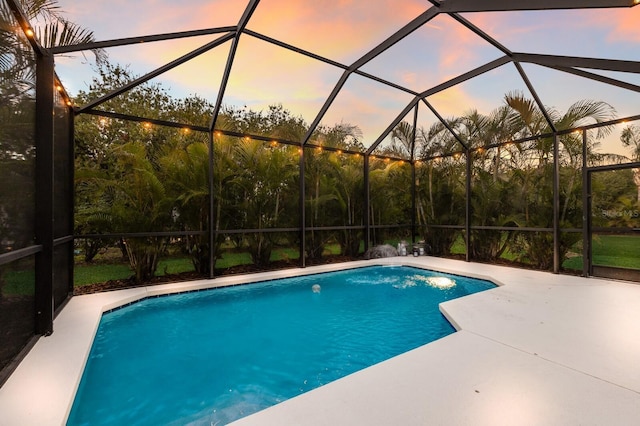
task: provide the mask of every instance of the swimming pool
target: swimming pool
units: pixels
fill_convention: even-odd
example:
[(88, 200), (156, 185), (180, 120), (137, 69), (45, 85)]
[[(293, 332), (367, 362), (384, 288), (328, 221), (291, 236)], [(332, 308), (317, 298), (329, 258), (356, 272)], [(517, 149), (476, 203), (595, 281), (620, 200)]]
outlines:
[[(494, 287), (493, 283), (409, 267), (366, 267), (352, 270), (292, 278), (249, 285), (148, 299), (103, 315), (67, 424), (223, 424), (247, 415), (444, 336), (455, 331), (438, 311), (438, 303)], [(313, 285), (320, 285), (319, 292), (314, 292)]]

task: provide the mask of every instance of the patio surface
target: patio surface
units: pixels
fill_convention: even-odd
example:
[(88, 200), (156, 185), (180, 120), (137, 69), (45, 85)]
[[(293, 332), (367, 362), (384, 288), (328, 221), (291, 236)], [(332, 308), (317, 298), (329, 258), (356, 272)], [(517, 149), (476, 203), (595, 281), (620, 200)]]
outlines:
[(440, 309), (459, 331), (442, 339), (356, 373), (238, 421), (233, 425), (439, 425), (637, 425), (640, 418), (640, 285), (593, 278), (584, 278), (428, 257), (398, 257), (387, 259), (273, 272), (258, 275), (229, 277), (74, 297), (54, 321), (54, 335), (40, 339), (0, 391), (0, 426), (64, 425), (101, 313), (105, 310), (150, 295), (318, 272), (372, 264), (405, 264), (490, 279), (499, 284), (498, 288), (444, 303)]

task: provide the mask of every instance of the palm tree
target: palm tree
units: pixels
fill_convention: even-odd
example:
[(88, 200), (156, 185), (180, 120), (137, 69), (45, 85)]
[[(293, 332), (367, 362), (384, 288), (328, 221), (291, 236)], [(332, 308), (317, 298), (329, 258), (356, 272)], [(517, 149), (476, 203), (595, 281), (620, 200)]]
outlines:
[[(358, 155), (330, 155), (329, 160), (328, 175), (329, 179), (330, 193), (334, 200), (330, 213), (333, 217), (336, 225), (348, 226), (361, 225), (363, 218), (362, 214), (364, 205), (363, 192), (364, 179), (362, 156)], [(358, 151), (365, 151), (362, 142), (362, 132), (358, 126), (345, 123), (341, 123), (332, 127), (321, 129), (321, 137), (324, 144), (337, 148)], [(338, 231), (335, 235), (341, 248), (341, 254), (347, 256), (356, 256), (359, 251), (360, 243), (362, 239), (362, 233), (353, 229)]]
[(270, 147), (259, 141), (243, 138), (235, 146), (233, 158), (237, 161), (238, 173), (236, 184), (241, 189), (243, 196), (238, 205), (238, 212), (242, 212), (244, 220), (244, 226), (259, 231), (247, 235), (250, 254), (255, 265), (261, 267), (268, 265), (274, 244), (274, 236), (270, 233), (260, 232), (264, 229), (278, 227), (283, 218), (282, 213), (287, 202), (287, 198), (295, 195), (294, 185), (297, 174), (297, 156), (292, 155), (291, 149), (285, 146)]
[[(166, 180), (167, 191), (171, 193), (170, 197), (175, 200), (174, 215), (182, 230), (203, 232), (208, 229), (209, 209), (209, 147), (207, 142), (194, 142), (184, 147), (177, 147), (167, 152), (159, 161), (160, 168), (163, 176)], [(186, 235), (183, 242), (187, 252), (190, 256), (196, 272), (206, 275), (209, 271), (209, 246), (207, 237), (199, 234)]]
[[(512, 172), (512, 177), (519, 187), (524, 226), (550, 228), (553, 224), (553, 212), (552, 208), (553, 190), (552, 180), (553, 167), (548, 160), (553, 157), (553, 139), (545, 138), (534, 143), (520, 144), (518, 154), (524, 157), (518, 168)], [(560, 200), (561, 204), (560, 223), (562, 227), (581, 227), (582, 208), (581, 203), (581, 181), (582, 139), (581, 135), (571, 133), (559, 136), (560, 150)], [(557, 130), (569, 129), (592, 123), (600, 123), (612, 120), (616, 114), (615, 109), (604, 101), (582, 100), (571, 105), (564, 114), (549, 107), (548, 115)], [(533, 100), (528, 99), (521, 93), (513, 92), (505, 95), (505, 103), (515, 113), (511, 119), (515, 123), (521, 125), (518, 136), (530, 136), (547, 133), (551, 133), (551, 128)], [(548, 233), (526, 232), (517, 237), (523, 248), (527, 258), (540, 268), (546, 269), (552, 267), (553, 247)], [(560, 243), (561, 259), (579, 239), (580, 235), (576, 233), (562, 233)], [(590, 157), (594, 157), (590, 150), (613, 129), (609, 127), (600, 127), (590, 142), (588, 148)]]
[[(373, 160), (370, 169), (370, 203), (369, 216), (371, 225), (392, 225), (407, 224), (411, 222), (411, 169), (406, 161)], [(389, 235), (390, 231), (373, 227), (371, 231), (373, 244), (382, 244)], [(411, 235), (405, 228), (401, 234), (395, 237), (399, 238), (407, 238)]]
[[(640, 161), (640, 125), (631, 125), (624, 128), (621, 134), (621, 140), (623, 145), (632, 149), (632, 157), (633, 161)], [(640, 208), (640, 169), (633, 169), (634, 177), (634, 183), (637, 187), (637, 204)]]
[[(88, 43), (95, 41), (93, 32), (66, 19), (63, 12), (58, 4), (57, 0), (17, 0), (26, 18), (32, 25), (36, 40), (45, 48)], [(17, 26), (12, 12), (5, 1), (0, 6), (0, 75), (8, 72), (18, 77), (17, 81), (27, 84), (31, 84), (35, 72), (31, 66), (32, 50), (26, 38), (16, 34)], [(106, 54), (104, 50), (96, 49), (93, 53), (98, 64), (106, 59)]]
[(332, 190), (334, 182), (332, 175), (332, 167), (333, 163), (329, 160), (331, 156), (335, 156), (340, 154), (314, 150), (307, 150), (304, 155), (305, 192), (306, 196), (305, 205), (308, 212), (306, 216), (307, 226), (311, 228), (305, 234), (306, 255), (309, 259), (316, 260), (321, 258), (326, 244), (332, 239), (334, 235), (332, 231), (319, 231), (312, 228), (336, 225), (331, 221), (335, 217), (331, 212), (337, 199)]
[(391, 132), (391, 144), (385, 151), (386, 154), (409, 159), (414, 158), (416, 151), (417, 141), (414, 141), (414, 129), (412, 125), (405, 121), (401, 121)]
[[(332, 163), (333, 193), (337, 201), (338, 207), (338, 216), (341, 222), (340, 225), (349, 226), (362, 225), (362, 216), (364, 201), (362, 196), (364, 187), (364, 178), (362, 156), (349, 155), (348, 156), (339, 157), (333, 156), (329, 158)], [(337, 238), (341, 248), (341, 254), (347, 256), (357, 256), (362, 238), (362, 232), (352, 229), (346, 229), (337, 233)]]
[[(171, 222), (173, 201), (167, 192), (156, 166), (149, 157), (146, 146), (140, 140), (113, 147), (111, 155), (114, 159), (113, 169), (107, 172), (89, 168), (77, 170), (76, 181), (86, 184), (105, 209), (102, 213), (103, 217), (110, 222), (114, 232), (121, 233), (150, 232), (164, 231)], [(162, 237), (147, 237), (145, 238), (126, 238), (125, 243), (126, 253), (137, 282), (149, 281), (155, 274), (159, 257), (166, 246), (166, 239)]]
[(629, 125), (624, 128), (621, 133), (620, 139), (624, 146), (630, 148), (632, 151), (631, 157), (633, 161), (640, 161), (640, 125), (635, 124), (633, 125)]
[[(308, 227), (337, 226), (351, 224), (355, 214), (354, 195), (351, 191), (351, 182), (343, 182), (342, 179), (352, 178), (361, 181), (362, 171), (362, 163), (355, 160), (355, 156), (324, 150), (323, 147), (330, 147), (342, 150), (354, 150), (363, 151), (364, 147), (361, 142), (362, 133), (358, 127), (345, 123), (340, 123), (331, 127), (320, 125), (313, 135), (312, 143), (320, 147), (304, 150), (306, 207), (307, 211), (306, 218)], [(330, 231), (309, 229), (305, 234), (306, 256), (313, 260), (321, 258), (326, 244), (336, 240), (340, 243), (342, 254), (351, 253), (350, 247), (357, 246), (354, 252), (358, 252), (360, 234), (353, 230), (341, 231)], [(360, 165), (352, 169), (354, 161)], [(345, 171), (349, 168), (354, 174)]]
[[(430, 253), (436, 255), (450, 255), (451, 246), (458, 236), (460, 232), (454, 229), (434, 227), (430, 225), (462, 225), (460, 212), (464, 210), (464, 193), (463, 166), (454, 157), (437, 158), (438, 155), (455, 151), (459, 144), (454, 136), (442, 122), (436, 122), (426, 130), (422, 128), (418, 129), (417, 140), (421, 162), (416, 167), (416, 212), (418, 225), (422, 227), (424, 238), (427, 243)], [(457, 118), (448, 118), (447, 124), (450, 128), (455, 129), (461, 126), (462, 119)]]
[[(636, 125), (632, 125), (624, 128), (620, 137), (620, 139), (624, 146), (630, 147), (632, 150), (632, 157), (633, 161), (640, 161), (640, 126)], [(640, 208), (640, 169), (633, 169), (633, 182), (638, 188), (637, 204)]]

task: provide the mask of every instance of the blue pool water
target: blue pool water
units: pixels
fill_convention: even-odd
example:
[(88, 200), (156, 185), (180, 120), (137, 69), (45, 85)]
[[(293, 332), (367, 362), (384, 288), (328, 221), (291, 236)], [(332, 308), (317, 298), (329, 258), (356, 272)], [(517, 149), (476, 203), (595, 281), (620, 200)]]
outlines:
[[(225, 424), (447, 335), (455, 331), (438, 310), (438, 303), (494, 287), (491, 282), (404, 267), (370, 267), (148, 299), (103, 315), (68, 421), (68, 425), (210, 425)], [(320, 285), (320, 292), (314, 292), (312, 286)]]

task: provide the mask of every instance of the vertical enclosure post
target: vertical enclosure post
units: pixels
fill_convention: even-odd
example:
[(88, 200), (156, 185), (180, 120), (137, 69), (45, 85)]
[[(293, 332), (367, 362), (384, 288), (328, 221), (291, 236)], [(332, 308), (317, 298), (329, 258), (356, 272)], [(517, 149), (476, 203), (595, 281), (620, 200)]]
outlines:
[(35, 333), (43, 335), (50, 335), (53, 331), (54, 299), (53, 294), (53, 260), (54, 238), (54, 167), (53, 162), (54, 150), (54, 60), (52, 55), (46, 52), (41, 52), (36, 55), (36, 123), (35, 134), (36, 156), (36, 174), (35, 178), (36, 186), (36, 216), (35, 231), (36, 243), (42, 246), (42, 251), (37, 254), (35, 271), (36, 281), (35, 296), (36, 314)]
[[(68, 130), (68, 158), (67, 158), (69, 170), (68, 174), (69, 178), (66, 187), (70, 194), (68, 198), (68, 220), (67, 224), (69, 232), (73, 237), (75, 222), (75, 163), (75, 115), (72, 107), (68, 105), (68, 118), (67, 122)], [(74, 271), (75, 267), (74, 256), (74, 239), (69, 245), (69, 265), (68, 263), (69, 281), (68, 286), (69, 294), (73, 294), (74, 286)]]
[(411, 163), (412, 197), (411, 219), (412, 239), (412, 243), (415, 244), (416, 240), (416, 196), (417, 192), (416, 185), (416, 169), (415, 160), (416, 138), (417, 127), (418, 111), (418, 105), (417, 102), (414, 111), (411, 145), (410, 159)]
[(553, 140), (553, 157), (554, 155), (553, 163), (553, 273), (559, 273), (560, 267), (560, 184), (559, 182), (560, 178), (559, 143), (557, 133), (554, 133)]
[(214, 278), (215, 266), (215, 259), (214, 246), (216, 238), (215, 219), (214, 180), (214, 131), (209, 131), (209, 161), (208, 174), (209, 196), (209, 231), (208, 235), (209, 241), (209, 278)]
[(472, 206), (471, 202), (472, 168), (472, 156), (470, 148), (466, 148), (466, 168), (465, 197), (465, 232), (466, 236), (465, 241), (465, 259), (468, 263), (473, 259), (470, 253), (471, 249), (471, 216)]
[(370, 156), (366, 153), (364, 156), (364, 210), (364, 223), (365, 227), (364, 238), (364, 251), (367, 252), (369, 248), (370, 242), (371, 233), (370, 224), (370, 204), (369, 171), (369, 160)]
[(416, 165), (414, 160), (411, 163), (412, 198), (411, 216), (412, 238), (412, 243), (416, 243), (416, 207), (417, 209), (416, 200), (416, 195), (417, 191), (416, 184)]
[(587, 247), (583, 249), (583, 256), (586, 257), (588, 263), (587, 266), (588, 267), (587, 272), (588, 276), (593, 275), (593, 258), (592, 235), (593, 231), (592, 214), (592, 176), (590, 171), (587, 171), (587, 220), (586, 224), (587, 230)]
[(582, 136), (582, 218), (583, 258), (583, 270), (582, 275), (587, 278), (590, 274), (591, 254), (591, 222), (590, 218), (591, 214), (591, 206), (590, 199), (591, 195), (590, 186), (590, 176), (588, 170), (588, 164), (587, 160), (588, 150), (588, 144), (587, 131), (583, 129)]
[(300, 267), (306, 267), (306, 260), (305, 256), (306, 250), (306, 211), (305, 200), (306, 196), (305, 189), (305, 173), (304, 150), (302, 143), (299, 149), (299, 212), (300, 242), (299, 247)]

